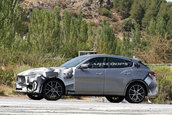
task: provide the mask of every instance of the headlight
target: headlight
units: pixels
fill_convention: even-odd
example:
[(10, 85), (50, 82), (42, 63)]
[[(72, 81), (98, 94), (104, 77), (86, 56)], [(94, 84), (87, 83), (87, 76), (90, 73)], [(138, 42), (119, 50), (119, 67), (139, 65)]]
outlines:
[(25, 76), (18, 76), (17, 79), (17, 83), (22, 84), (26, 83), (26, 81)]

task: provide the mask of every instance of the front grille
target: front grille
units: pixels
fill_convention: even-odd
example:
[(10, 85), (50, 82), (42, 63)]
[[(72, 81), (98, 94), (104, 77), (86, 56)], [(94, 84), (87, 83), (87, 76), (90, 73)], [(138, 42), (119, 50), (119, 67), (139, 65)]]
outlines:
[(18, 76), (17, 78), (17, 82), (20, 84), (24, 84), (26, 82), (25, 77), (26, 76)]

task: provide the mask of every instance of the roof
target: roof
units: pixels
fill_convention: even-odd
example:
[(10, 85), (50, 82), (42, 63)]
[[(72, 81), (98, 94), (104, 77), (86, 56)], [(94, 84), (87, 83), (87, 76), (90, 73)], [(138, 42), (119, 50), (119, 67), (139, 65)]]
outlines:
[(84, 57), (111, 57), (123, 59), (130, 60), (140, 61), (140, 60), (132, 58), (121, 56), (117, 55), (113, 55), (101, 54), (89, 54), (87, 55), (81, 55)]

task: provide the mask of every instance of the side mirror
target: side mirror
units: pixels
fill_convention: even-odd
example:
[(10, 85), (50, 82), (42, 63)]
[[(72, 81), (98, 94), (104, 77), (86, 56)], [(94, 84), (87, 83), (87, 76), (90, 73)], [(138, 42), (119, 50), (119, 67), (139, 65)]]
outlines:
[(80, 69), (87, 69), (88, 68), (88, 64), (82, 64), (80, 67)]
[(133, 65), (137, 68), (138, 68), (141, 66), (137, 63)]

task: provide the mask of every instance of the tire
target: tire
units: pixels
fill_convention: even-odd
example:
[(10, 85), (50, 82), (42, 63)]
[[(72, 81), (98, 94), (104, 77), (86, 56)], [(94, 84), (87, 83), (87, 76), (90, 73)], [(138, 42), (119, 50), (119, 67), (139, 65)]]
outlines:
[(43, 99), (43, 96), (40, 94), (27, 94), (28, 97), (33, 100), (39, 100)]
[(114, 103), (118, 103), (122, 101), (123, 101), (124, 97), (122, 96), (106, 96), (106, 99), (110, 102)]
[(127, 89), (126, 96), (125, 98), (128, 102), (133, 103), (140, 103), (145, 99), (146, 93), (146, 89), (142, 84), (138, 83), (133, 83), (135, 84), (131, 84)]
[(61, 97), (64, 93), (64, 87), (62, 83), (60, 81), (52, 79), (52, 80), (47, 81), (44, 85), (43, 90), (43, 94), (44, 98), (48, 100), (53, 101), (60, 99)]

